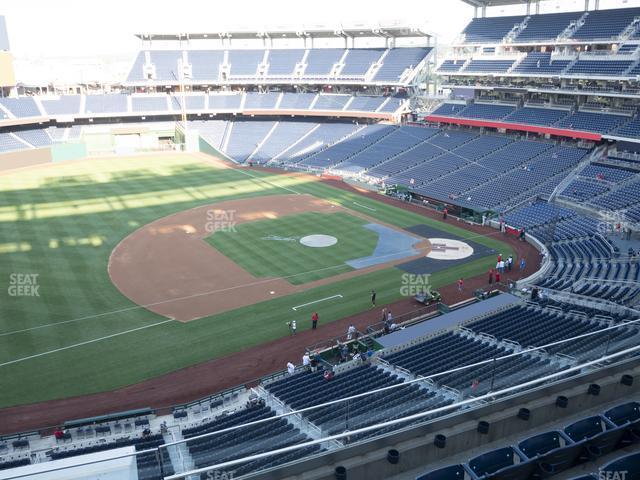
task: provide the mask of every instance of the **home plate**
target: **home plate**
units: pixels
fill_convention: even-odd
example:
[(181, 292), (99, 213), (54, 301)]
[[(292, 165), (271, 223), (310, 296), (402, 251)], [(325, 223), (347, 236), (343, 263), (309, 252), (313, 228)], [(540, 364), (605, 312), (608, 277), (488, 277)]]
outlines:
[(454, 260), (463, 259), (473, 255), (474, 249), (466, 243), (458, 240), (438, 238), (430, 238), (429, 241), (431, 245), (431, 250), (425, 257), (440, 260)]
[(309, 247), (318, 248), (328, 247), (334, 245), (338, 242), (337, 238), (329, 235), (317, 234), (309, 235), (302, 238), (299, 241), (301, 244)]

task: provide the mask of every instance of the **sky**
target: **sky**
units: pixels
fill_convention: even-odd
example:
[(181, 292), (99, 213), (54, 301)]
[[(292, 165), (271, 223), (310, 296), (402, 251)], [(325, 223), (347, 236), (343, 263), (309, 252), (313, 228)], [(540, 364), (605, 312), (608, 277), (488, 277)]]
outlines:
[[(141, 44), (134, 34), (159, 32), (180, 33), (243, 29), (259, 30), (281, 26), (324, 25), (331, 27), (339, 25), (404, 23), (436, 34), (441, 44), (451, 43), (473, 16), (474, 9), (458, 0), (325, 0), (318, 1), (300, 0), (244, 0), (238, 1), (202, 0), (105, 0), (66, 0), (60, 3), (48, 0), (1, 2), (0, 14), (5, 16), (18, 79), (22, 81), (32, 81), (40, 77), (54, 81), (63, 79), (89, 80), (92, 75), (114, 71), (118, 74), (130, 64)], [(584, 0), (551, 0), (542, 2), (542, 13), (584, 9)], [(640, 0), (600, 0), (600, 8), (640, 6)], [(489, 10), (489, 15), (524, 14), (524, 6), (513, 7), (499, 7)]]

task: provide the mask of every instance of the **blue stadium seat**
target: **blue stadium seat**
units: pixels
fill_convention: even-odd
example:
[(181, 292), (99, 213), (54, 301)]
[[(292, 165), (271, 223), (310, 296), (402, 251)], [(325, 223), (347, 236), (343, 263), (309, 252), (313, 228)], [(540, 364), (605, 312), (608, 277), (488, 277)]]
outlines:
[(426, 473), (415, 478), (415, 480), (464, 480), (470, 477), (462, 465), (452, 465), (443, 468)]
[(615, 475), (622, 478), (622, 472), (625, 472), (623, 478), (626, 480), (640, 480), (640, 453), (636, 452), (619, 458), (602, 467), (599, 472), (601, 478), (616, 478)]

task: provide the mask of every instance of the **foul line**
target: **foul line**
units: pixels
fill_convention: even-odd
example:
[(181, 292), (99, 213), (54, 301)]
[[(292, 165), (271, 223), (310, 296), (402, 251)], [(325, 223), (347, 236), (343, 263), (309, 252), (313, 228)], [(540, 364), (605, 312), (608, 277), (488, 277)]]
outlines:
[[(262, 279), (251, 282), (245, 284), (207, 291), (179, 297), (162, 300), (146, 304), (138, 304), (118, 309), (76, 318), (64, 321), (51, 323), (22, 329), (4, 332), (0, 332), (0, 337), (4, 337), (41, 329), (54, 327), (61, 325), (108, 316), (120, 313), (142, 309), (191, 299), (215, 294), (227, 292), (242, 288), (267, 284), (282, 279), (293, 279), (300, 276), (344, 268), (347, 265), (343, 263), (336, 265), (330, 266), (277, 278), (272, 278)], [(464, 240), (472, 240), (476, 238), (483, 238), (496, 237), (503, 234), (497, 230), (486, 234), (475, 234), (464, 237), (460, 237)], [(379, 256), (378, 258), (392, 257), (398, 254), (412, 252), (414, 248), (412, 249)], [(428, 250), (428, 248), (415, 248), (420, 252)]]
[(280, 185), (278, 185), (261, 177), (252, 174), (241, 168), (235, 170), (239, 172), (252, 178), (256, 180), (261, 181), (273, 187), (284, 189), (297, 195), (301, 195), (302, 193), (294, 190), (288, 187)]
[(317, 300), (300, 305), (293, 307), (292, 306), (292, 310), (297, 311), (297, 309), (317, 303), (336, 298), (343, 298), (343, 295), (339, 294), (335, 295)]
[(376, 212), (377, 210), (373, 208), (366, 206), (354, 201), (353, 204), (371, 211)]
[[(347, 265), (343, 263), (305, 272), (301, 272), (278, 278), (272, 278), (262, 279), (251, 282), (245, 284), (207, 291), (179, 297), (162, 300), (146, 304), (138, 304), (113, 310), (81, 317), (64, 321), (51, 323), (22, 329), (4, 332), (0, 332), (0, 337), (4, 337), (41, 329), (54, 327), (61, 325), (108, 316), (120, 313), (142, 309), (191, 299), (214, 294), (227, 292), (242, 288), (267, 284), (282, 279), (293, 279), (300, 276), (332, 270), (342, 269)], [(477, 238), (487, 238), (505, 235), (497, 230), (486, 234), (473, 234), (466, 237), (459, 237), (463, 240), (468, 241)], [(401, 253), (408, 253), (414, 250), (420, 252), (428, 250), (428, 248), (414, 248), (390, 254), (381, 255), (375, 258), (390, 258)], [(425, 239), (427, 237), (419, 237)]]
[(133, 332), (172, 322), (174, 320), (167, 320), (163, 321), (129, 330), (86, 341), (71, 345), (48, 351), (20, 358), (6, 362), (0, 363), (0, 367), (2, 367), (21, 362), (43, 356), (55, 353), (77, 347), (97, 342)]

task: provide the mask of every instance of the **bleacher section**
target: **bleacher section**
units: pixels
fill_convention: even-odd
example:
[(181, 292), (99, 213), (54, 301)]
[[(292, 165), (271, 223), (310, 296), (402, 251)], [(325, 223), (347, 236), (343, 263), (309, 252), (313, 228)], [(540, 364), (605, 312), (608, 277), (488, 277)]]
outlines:
[(33, 117), (39, 117), (43, 116), (32, 97), (21, 97), (17, 98), (0, 98), (0, 105), (8, 110), (13, 116), (18, 118)]
[(623, 33), (625, 29), (631, 25), (635, 17), (640, 16), (640, 8), (627, 8), (619, 9), (592, 11), (588, 12), (584, 24), (570, 37), (576, 40), (609, 40), (617, 38)]
[(528, 106), (517, 108), (510, 105), (479, 103), (472, 103), (465, 106), (459, 103), (452, 103), (444, 102), (430, 114), (436, 116), (489, 120), (520, 124), (543, 126), (576, 131), (634, 137), (639, 128), (637, 119), (625, 114), (599, 112), (590, 110), (572, 112), (566, 109), (562, 109), (560, 105), (555, 108), (547, 106), (535, 107)]
[[(362, 178), (385, 184), (400, 184), (424, 196), (478, 208), (497, 209), (519, 195), (534, 196), (541, 193), (550, 193), (566, 174), (582, 160), (589, 150), (565, 146), (558, 147), (546, 142), (516, 141), (507, 137), (486, 135), (478, 138), (473, 134), (451, 130), (443, 132), (424, 127), (376, 125), (359, 126), (345, 123), (311, 125), (297, 122), (280, 122), (273, 131), (274, 122), (248, 122), (236, 121), (233, 125), (230, 141), (225, 153), (240, 162), (246, 161), (255, 150), (252, 159), (261, 163), (294, 166), (302, 169), (331, 170), (342, 175)], [(220, 137), (214, 144), (220, 146)]]
[[(187, 442), (187, 446), (196, 468), (232, 460), (244, 457), (267, 450), (272, 450), (302, 443), (310, 439), (285, 419), (276, 420), (237, 429), (228, 432), (202, 438), (193, 438), (199, 435), (274, 417), (276, 412), (267, 407), (257, 405), (228, 414), (222, 414), (212, 421), (195, 427), (183, 429), (182, 433)], [(291, 453), (274, 457), (251, 461), (234, 467), (234, 474), (238, 476), (247, 474), (251, 472), (295, 460), (320, 451), (320, 445), (297, 450)], [(205, 473), (201, 478), (207, 478)]]
[[(405, 415), (449, 404), (452, 400), (436, 393), (413, 385), (406, 385), (389, 391), (368, 396), (359, 401), (338, 404), (314, 410), (304, 416), (321, 428), (325, 434), (340, 433), (345, 430), (345, 416), (348, 408), (348, 428), (355, 429), (374, 424), (381, 419), (389, 419), (401, 412)], [(403, 383), (403, 379), (385, 370), (368, 365), (363, 365), (337, 375), (329, 382), (323, 378), (323, 372), (299, 374), (267, 385), (267, 390), (295, 410), (377, 389)]]
[[(528, 233), (546, 243), (553, 265), (539, 285), (556, 290), (564, 290), (594, 298), (598, 298), (627, 305), (634, 305), (640, 301), (640, 265), (625, 253), (621, 253), (604, 236), (607, 232), (602, 229), (602, 222), (594, 218), (581, 215), (570, 209), (543, 202), (538, 202), (513, 212), (505, 217), (505, 222), (517, 228), (523, 227), (528, 229)], [(608, 170), (602, 169), (603, 175), (607, 174)]]
[(500, 60), (476, 59), (472, 59), (463, 70), (464, 72), (475, 73), (483, 72), (494, 73), (506, 73), (510, 69), (514, 62), (514, 59)]
[[(262, 81), (292, 83), (324, 81), (353, 81), (383, 84), (407, 83), (403, 74), (409, 69), (415, 69), (431, 52), (431, 47), (400, 47), (388, 49), (357, 49), (317, 48), (307, 50), (299, 49), (276, 49), (266, 50), (232, 49), (216, 51), (195, 50), (177, 51), (150, 50), (139, 53), (126, 80), (131, 84), (143, 84), (148, 82), (179, 83), (179, 64), (184, 61), (191, 66), (192, 75), (186, 82), (217, 83), (226, 83), (230, 81)], [(371, 78), (366, 77), (370, 71), (376, 71)], [(150, 70), (155, 72), (149, 77), (144, 74)], [(228, 68), (228, 78), (222, 73)], [(148, 54), (150, 63), (145, 63)], [(298, 67), (302, 67), (297, 74)]]
[[(623, 78), (631, 81), (640, 71), (640, 59), (636, 54), (638, 47), (636, 41), (640, 36), (640, 7), (591, 11), (566, 12), (533, 15), (474, 18), (463, 31), (460, 39), (454, 46), (453, 55), (457, 60), (447, 59), (437, 68), (439, 72), (454, 79), (460, 76), (470, 78), (465, 83), (472, 86), (473, 77), (488, 77), (488, 83), (499, 84), (513, 77), (544, 77), (547, 82), (557, 84), (553, 77), (572, 79), (592, 78), (605, 79)], [(569, 45), (565, 42), (596, 42), (601, 44), (588, 46)], [(526, 57), (520, 60), (511, 68), (518, 55)], [(491, 76), (503, 77), (500, 81), (491, 81)], [(482, 48), (477, 48), (477, 44), (482, 44)]]
[(529, 52), (526, 57), (517, 65), (513, 71), (513, 73), (519, 74), (536, 75), (544, 76), (549, 75), (558, 75), (566, 69), (571, 62), (570, 60), (553, 60), (551, 53), (545, 52)]
[[(293, 110), (310, 111), (318, 111), (320, 115), (326, 115), (321, 111), (328, 111), (380, 113), (380, 117), (384, 118), (386, 114), (396, 114), (406, 101), (405, 97), (320, 93), (300, 93), (273, 91), (263, 93), (250, 91), (240, 92), (213, 92), (208, 95), (201, 93), (191, 93), (184, 95), (186, 113), (215, 113), (253, 111), (260, 110), (289, 111)], [(52, 117), (69, 116), (76, 118), (111, 115), (133, 116), (148, 113), (167, 115), (176, 114), (182, 111), (183, 94), (175, 93), (170, 95), (158, 94), (106, 94), (62, 96), (54, 98), (44, 96), (40, 100), (44, 112), (40, 113), (36, 104), (31, 97), (22, 97), (18, 99), (4, 99), (6, 109), (13, 108), (22, 118), (50, 116)]]
[[(509, 33), (513, 34), (513, 43), (536, 43), (554, 42), (565, 32), (565, 38), (581, 41), (604, 40), (613, 40), (617, 38), (629, 27), (633, 24), (635, 18), (640, 16), (640, 8), (625, 8), (584, 12), (568, 12), (522, 16), (510, 16), (478, 18), (474, 18), (463, 31), (463, 44), (483, 44), (502, 43)], [(584, 17), (584, 22), (577, 22)], [(573, 25), (574, 29), (568, 29)]]
[(515, 39), (515, 42), (520, 43), (548, 41), (554, 41), (572, 23), (580, 19), (584, 12), (565, 12), (561, 13), (536, 15), (531, 16), (527, 21), (525, 29), (521, 30)]
[(464, 38), (464, 43), (472, 44), (475, 43), (498, 43), (502, 41), (507, 34), (513, 30), (515, 26), (521, 24), (524, 20), (526, 16), (506, 16), (504, 17), (478, 18), (474, 18), (468, 26), (463, 30)]

